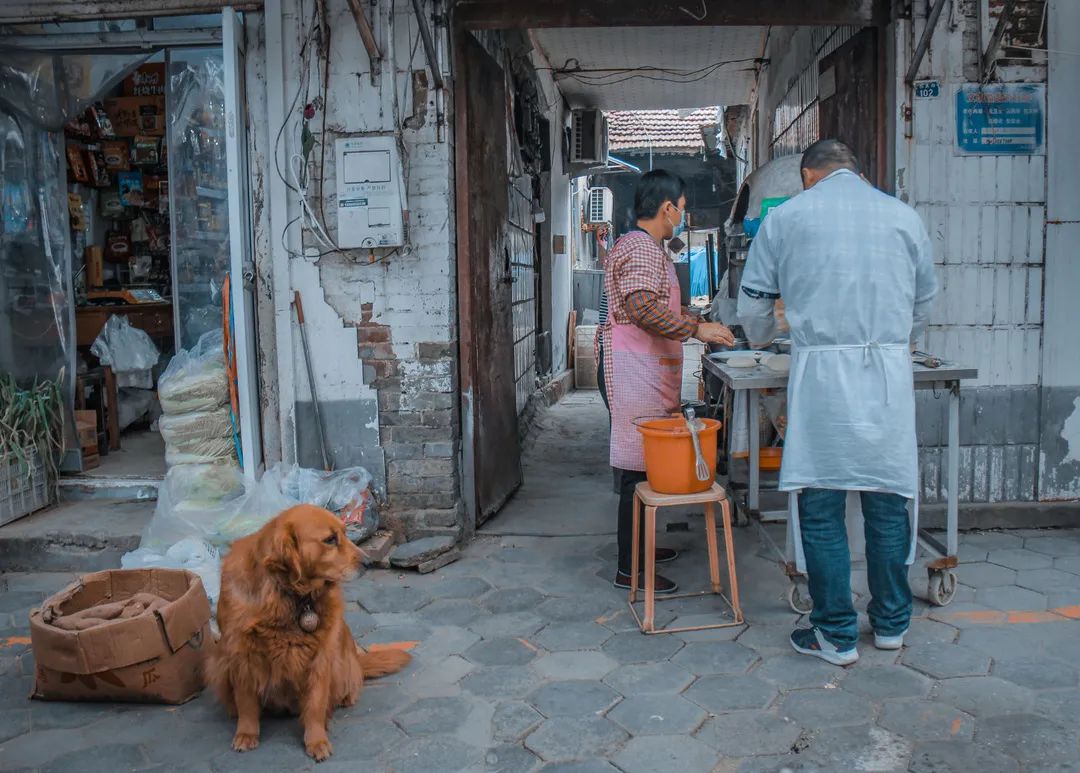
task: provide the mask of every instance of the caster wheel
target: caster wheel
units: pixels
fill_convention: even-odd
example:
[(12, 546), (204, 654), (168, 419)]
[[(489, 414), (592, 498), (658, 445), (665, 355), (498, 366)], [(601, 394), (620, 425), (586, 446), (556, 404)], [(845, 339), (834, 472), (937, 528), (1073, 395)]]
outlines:
[(929, 601), (936, 606), (946, 606), (953, 600), (957, 587), (957, 576), (952, 570), (929, 570), (928, 595)]
[(799, 614), (807, 614), (813, 610), (813, 603), (807, 592), (804, 584), (796, 581), (792, 583), (788, 591), (787, 597), (790, 608), (795, 612)]

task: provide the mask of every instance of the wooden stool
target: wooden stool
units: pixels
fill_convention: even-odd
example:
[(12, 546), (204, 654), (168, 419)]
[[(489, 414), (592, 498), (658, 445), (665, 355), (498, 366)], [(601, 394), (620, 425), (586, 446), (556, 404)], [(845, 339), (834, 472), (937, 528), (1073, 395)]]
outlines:
[[(697, 494), (677, 495), (660, 494), (652, 490), (647, 481), (636, 485), (633, 507), (632, 537), (634, 548), (632, 559), (631, 584), (628, 602), (633, 615), (643, 633), (669, 633), (731, 627), (744, 624), (739, 599), (732, 532), (730, 502), (723, 487), (716, 483), (709, 490)], [(660, 507), (703, 504), (706, 530), (711, 590), (665, 596), (664, 599), (686, 598), (716, 594), (725, 600), (734, 615), (733, 622), (678, 628), (655, 629), (655, 560), (656, 512)], [(716, 502), (720, 503), (725, 536), (730, 594), (730, 599), (724, 596), (721, 583), (714, 506)], [(641, 523), (641, 511), (643, 504), (645, 509), (644, 554), (645, 558), (644, 617), (639, 617), (635, 606), (638, 588)]]

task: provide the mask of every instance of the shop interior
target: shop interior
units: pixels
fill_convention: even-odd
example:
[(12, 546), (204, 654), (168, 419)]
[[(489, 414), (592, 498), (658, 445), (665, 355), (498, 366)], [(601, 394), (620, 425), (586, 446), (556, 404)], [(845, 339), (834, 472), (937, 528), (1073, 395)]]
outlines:
[[(0, 105), (5, 141), (1, 168), (7, 200), (4, 213), (3, 284), (12, 301), (10, 337), (3, 345), (4, 370), (16, 379), (57, 378), (70, 393), (76, 438), (68, 437), (62, 471), (95, 477), (157, 479), (165, 475), (167, 449), (159, 430), (158, 382), (175, 352), (192, 347), (205, 332), (222, 329), (230, 255), (222, 49), (175, 48), (152, 53), (59, 54), (60, 68), (44, 66), (48, 53), (27, 55), (20, 63), (25, 73), (47, 73), (52, 90), (32, 93), (38, 116)], [(43, 251), (53, 272), (41, 270)]]

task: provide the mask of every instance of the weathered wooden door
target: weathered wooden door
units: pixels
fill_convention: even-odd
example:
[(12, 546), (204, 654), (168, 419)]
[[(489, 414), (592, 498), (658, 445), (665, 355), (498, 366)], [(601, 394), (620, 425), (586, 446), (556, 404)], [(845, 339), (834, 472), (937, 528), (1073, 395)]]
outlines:
[[(467, 234), (465, 262), (459, 266), (459, 290), (469, 295), (461, 306), (463, 419), (463, 442), (471, 446), (476, 525), (495, 514), (522, 482), (515, 390), (515, 369), (512, 315), (512, 259), (507, 231), (509, 216), (506, 90), (502, 68), (469, 33), (462, 36), (465, 81), (464, 130), (458, 134), (457, 142), (464, 142)], [(468, 469), (463, 476), (466, 486), (470, 485)]]
[(819, 65), (819, 138), (838, 139), (851, 147), (859, 160), (862, 172), (874, 185), (880, 185), (879, 172), (880, 151), (883, 146), (880, 139), (879, 100), (881, 94), (878, 72), (878, 37), (876, 28), (866, 28), (855, 35), (836, 50), (822, 59)]

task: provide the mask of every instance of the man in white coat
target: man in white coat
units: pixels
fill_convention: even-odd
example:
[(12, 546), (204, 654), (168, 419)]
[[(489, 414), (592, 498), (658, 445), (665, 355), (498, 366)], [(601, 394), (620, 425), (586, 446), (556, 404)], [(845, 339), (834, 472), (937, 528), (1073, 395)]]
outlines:
[(807, 574), (813, 605), (811, 628), (794, 630), (790, 639), (795, 650), (844, 666), (857, 661), (858, 625), (850, 587), (850, 558), (845, 522), (846, 491), (860, 492), (865, 529), (868, 578), (872, 599), (867, 608), (877, 648), (898, 649), (909, 625), (913, 601), (906, 571), (915, 556), (918, 476), (911, 347), (926, 327), (929, 303), (937, 291), (930, 237), (915, 210), (874, 188), (861, 176), (852, 150), (837, 140), (821, 140), (805, 150), (800, 168), (805, 191), (769, 212), (751, 246), (742, 280), (737, 312), (751, 342), (765, 343), (776, 336), (775, 300), (783, 299), (793, 347), (788, 390), (788, 419), (779, 489), (792, 493), (796, 564)]

